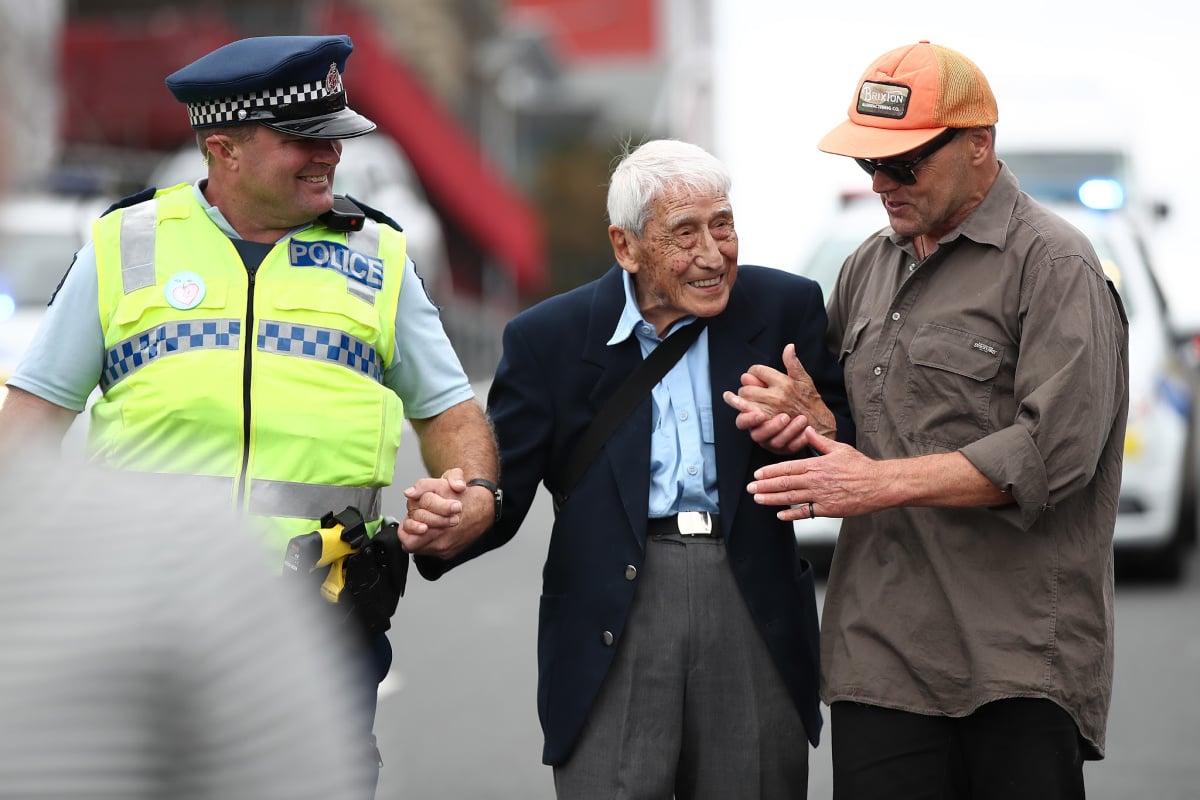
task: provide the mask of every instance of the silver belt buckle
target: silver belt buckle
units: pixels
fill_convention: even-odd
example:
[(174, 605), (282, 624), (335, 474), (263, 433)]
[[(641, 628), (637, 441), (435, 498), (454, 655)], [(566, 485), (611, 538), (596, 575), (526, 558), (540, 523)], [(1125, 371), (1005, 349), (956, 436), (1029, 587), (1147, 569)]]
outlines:
[(685, 535), (710, 535), (712, 530), (712, 516), (707, 512), (688, 511), (677, 513), (677, 523), (680, 534)]

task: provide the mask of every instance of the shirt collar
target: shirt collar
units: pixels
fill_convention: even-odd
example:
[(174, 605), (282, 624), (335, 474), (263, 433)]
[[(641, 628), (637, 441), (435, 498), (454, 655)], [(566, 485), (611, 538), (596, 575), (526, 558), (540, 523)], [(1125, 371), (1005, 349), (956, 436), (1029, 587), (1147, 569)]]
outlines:
[[(640, 326), (648, 326), (654, 330), (644, 319), (637, 305), (632, 274), (622, 269), (622, 279), (625, 297), (623, 309), (612, 336), (605, 344), (611, 346), (621, 343), (637, 332)], [(697, 319), (694, 315), (688, 315), (673, 323), (668, 332), (668, 336), (680, 327)], [(644, 337), (649, 340), (654, 340), (658, 338), (656, 334)]]
[[(1020, 191), (1016, 176), (1001, 161), (1001, 169), (984, 199), (957, 228), (940, 239), (938, 244), (947, 243), (961, 236), (981, 244), (988, 244), (1002, 250), (1005, 244), (1010, 223)], [(888, 225), (877, 235), (886, 236), (899, 247), (910, 238), (897, 233)]]
[[(232, 239), (239, 239), (243, 238), (232, 227), (218, 207), (209, 203), (202, 190), (202, 185), (207, 182), (207, 178), (200, 178), (193, 184), (192, 189), (196, 198), (214, 224), (227, 236)], [(309, 222), (292, 230), (279, 239), (277, 243), (286, 240), (295, 234), (312, 226)]]
[(1012, 217), (1020, 191), (1018, 182), (1015, 176), (1007, 166), (1001, 163), (1000, 171), (981, 204), (977, 207), (959, 227), (959, 232), (964, 236), (978, 243), (992, 245), (1002, 250), (1005, 244)]
[(627, 271), (622, 270), (621, 278), (625, 296), (625, 303), (612, 336), (606, 344), (610, 346), (618, 344), (628, 339), (634, 332), (637, 326), (645, 322), (638, 308), (631, 274)]

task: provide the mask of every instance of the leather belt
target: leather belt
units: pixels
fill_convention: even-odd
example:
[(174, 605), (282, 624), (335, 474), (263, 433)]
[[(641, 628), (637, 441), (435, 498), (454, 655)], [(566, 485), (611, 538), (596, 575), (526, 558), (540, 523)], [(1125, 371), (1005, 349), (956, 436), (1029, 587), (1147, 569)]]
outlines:
[(689, 511), (662, 518), (649, 518), (647, 525), (647, 535), (679, 534), (686, 536), (702, 536), (716, 538), (721, 537), (721, 529), (718, 515), (705, 512)]

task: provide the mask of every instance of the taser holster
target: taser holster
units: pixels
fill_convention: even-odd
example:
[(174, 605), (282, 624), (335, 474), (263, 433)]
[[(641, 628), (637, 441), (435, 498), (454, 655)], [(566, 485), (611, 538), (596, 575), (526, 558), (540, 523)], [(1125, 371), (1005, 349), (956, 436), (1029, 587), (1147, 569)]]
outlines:
[(297, 536), (289, 542), (285, 556), (283, 574), (307, 578), (318, 585), (321, 596), (336, 607), (337, 617), (342, 621), (355, 620), (367, 636), (375, 636), (390, 629), (390, 620), (405, 589), (409, 559), (398, 537), (399, 520), (386, 516), (375, 536), (369, 537), (361, 513), (352, 506), (336, 514), (330, 513), (322, 517), (319, 530)]

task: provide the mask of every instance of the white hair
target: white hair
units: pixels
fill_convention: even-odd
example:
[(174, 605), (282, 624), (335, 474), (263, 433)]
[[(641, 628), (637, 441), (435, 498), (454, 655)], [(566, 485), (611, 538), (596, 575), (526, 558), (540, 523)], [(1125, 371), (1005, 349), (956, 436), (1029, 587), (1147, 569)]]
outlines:
[(732, 180), (725, 167), (716, 157), (697, 145), (673, 139), (661, 139), (647, 142), (623, 155), (610, 180), (607, 201), (608, 222), (640, 238), (649, 219), (651, 206), (655, 199), (671, 189), (680, 188), (703, 192), (728, 193)]

